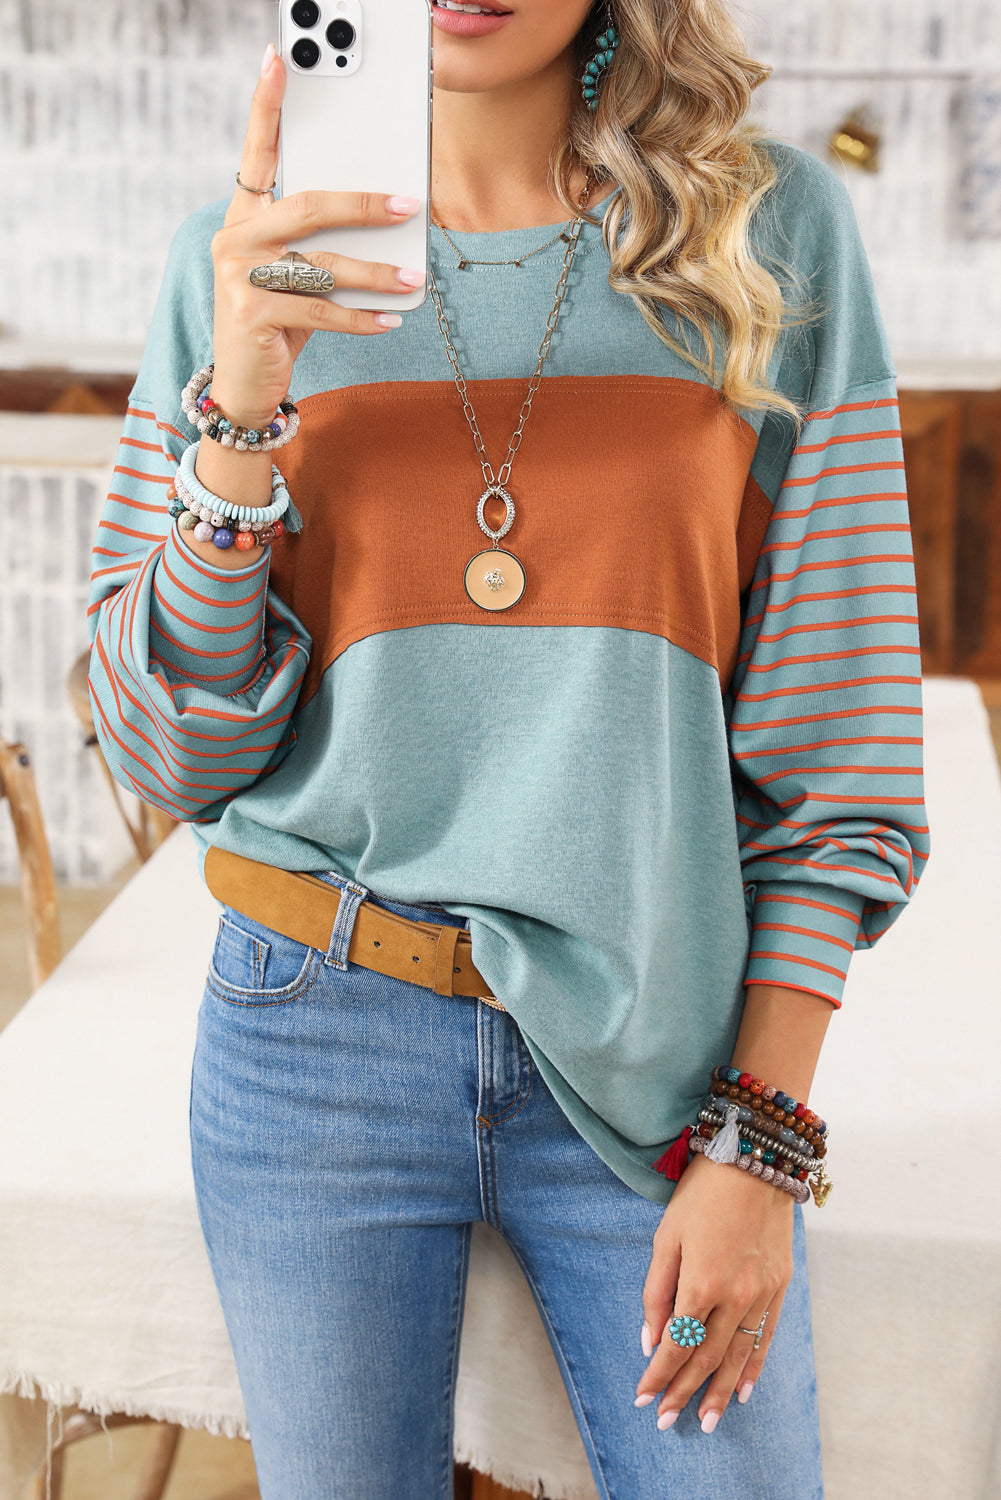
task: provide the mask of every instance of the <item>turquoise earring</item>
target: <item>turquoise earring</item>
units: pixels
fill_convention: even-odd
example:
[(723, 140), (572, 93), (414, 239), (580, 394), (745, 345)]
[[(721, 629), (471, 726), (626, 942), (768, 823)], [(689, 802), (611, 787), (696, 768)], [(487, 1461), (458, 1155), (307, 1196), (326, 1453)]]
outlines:
[(597, 110), (598, 99), (606, 70), (612, 62), (620, 41), (619, 35), (611, 21), (611, 8), (606, 11), (608, 22), (607, 28), (596, 38), (596, 54), (588, 64), (582, 78), (582, 93), (584, 99), (591, 111)]

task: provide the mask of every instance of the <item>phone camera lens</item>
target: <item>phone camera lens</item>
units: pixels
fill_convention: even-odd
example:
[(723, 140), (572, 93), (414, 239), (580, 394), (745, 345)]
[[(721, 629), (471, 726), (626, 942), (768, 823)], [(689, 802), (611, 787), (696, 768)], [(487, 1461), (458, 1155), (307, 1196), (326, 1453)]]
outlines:
[(312, 0), (297, 0), (291, 10), (291, 18), (294, 24), (303, 28), (310, 28), (315, 26), (320, 16), (319, 6)]
[(346, 56), (342, 53), (340, 53), (335, 60), (338, 67), (342, 68), (347, 66), (348, 60)]
[(350, 23), (343, 19), (339, 19), (332, 22), (326, 29), (326, 37), (332, 47), (338, 49), (347, 49), (354, 43), (356, 33)]
[(301, 38), (293, 46), (291, 50), (291, 58), (299, 68), (307, 69), (315, 67), (320, 57), (320, 49), (316, 42), (307, 38)]

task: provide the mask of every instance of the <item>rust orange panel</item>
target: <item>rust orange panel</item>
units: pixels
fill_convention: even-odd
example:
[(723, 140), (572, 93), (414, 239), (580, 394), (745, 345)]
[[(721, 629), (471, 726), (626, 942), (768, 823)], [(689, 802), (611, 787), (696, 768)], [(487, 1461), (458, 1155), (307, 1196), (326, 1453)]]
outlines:
[[(491, 544), (476, 523), (476, 504), (484, 486), (469, 430), (452, 382), (386, 382), (321, 393), (300, 401), (301, 432), (281, 454), (281, 466), (305, 530), (275, 547), (270, 574), (279, 594), (303, 621), (315, 643), (300, 702), (313, 695), (325, 670), (347, 646), (371, 633), (434, 623), (621, 627), (660, 635), (717, 668), (724, 687), (732, 674), (740, 632), (739, 593), (749, 585), (770, 511), (769, 501), (748, 475), (756, 444), (755, 432), (702, 383), (671, 378), (566, 376), (542, 380), (509, 485), (517, 519), (501, 544), (519, 557), (528, 575), (524, 595), (511, 609), (494, 613), (479, 609), (464, 593), (463, 572), (472, 554)], [(494, 469), (500, 468), (527, 384), (520, 380), (469, 381), (470, 394)], [(504, 506), (493, 499), (486, 507), (487, 522), (497, 528)]]

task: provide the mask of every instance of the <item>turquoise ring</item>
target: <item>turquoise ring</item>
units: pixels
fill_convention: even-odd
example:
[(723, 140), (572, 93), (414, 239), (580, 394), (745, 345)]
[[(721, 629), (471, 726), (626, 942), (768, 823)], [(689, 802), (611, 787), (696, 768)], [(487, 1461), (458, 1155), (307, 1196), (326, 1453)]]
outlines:
[(701, 1344), (705, 1339), (707, 1330), (704, 1324), (697, 1318), (685, 1315), (672, 1317), (668, 1324), (668, 1331), (672, 1340), (680, 1346), (684, 1347), (693, 1348)]

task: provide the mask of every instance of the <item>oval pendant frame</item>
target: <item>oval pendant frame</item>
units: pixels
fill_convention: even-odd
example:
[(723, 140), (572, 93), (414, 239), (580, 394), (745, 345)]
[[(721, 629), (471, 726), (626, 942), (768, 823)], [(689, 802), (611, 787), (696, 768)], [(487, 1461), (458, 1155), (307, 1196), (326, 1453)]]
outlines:
[[(478, 607), (493, 612), (506, 610), (516, 604), (523, 595), (526, 584), (525, 568), (514, 554), (503, 549), (489, 548), (474, 555), (468, 562), (464, 571), (464, 585), (467, 595)], [(482, 597), (477, 597), (470, 585), (471, 570), (478, 566), (484, 569), (486, 559), (514, 573), (514, 578), (510, 585), (506, 573), (504, 588), (491, 590), (485, 584), (479, 591)]]

